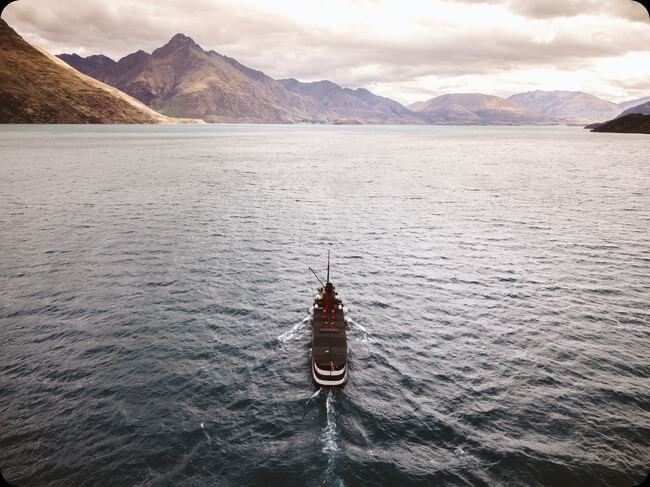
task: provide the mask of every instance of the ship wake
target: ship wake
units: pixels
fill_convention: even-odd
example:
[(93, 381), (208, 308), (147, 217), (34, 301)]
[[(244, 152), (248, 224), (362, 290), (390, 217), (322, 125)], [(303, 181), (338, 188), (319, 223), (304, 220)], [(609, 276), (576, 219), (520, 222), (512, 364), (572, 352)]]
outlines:
[(349, 335), (354, 339), (367, 343), (372, 343), (373, 340), (372, 335), (364, 326), (355, 321), (347, 315), (346, 319), (349, 329)]
[(327, 394), (326, 403), (326, 423), (321, 433), (320, 438), (322, 445), (322, 451), (327, 457), (327, 466), (324, 475), (324, 485), (330, 485), (340, 487), (345, 485), (342, 479), (336, 475), (336, 465), (339, 454), (341, 450), (340, 445), (340, 441), (338, 429), (336, 422), (335, 398), (332, 389), (329, 389)]
[(313, 308), (310, 308), (308, 314), (301, 321), (297, 323), (290, 329), (280, 334), (277, 338), (277, 340), (280, 346), (290, 342), (304, 335), (307, 325), (310, 321), (313, 310)]

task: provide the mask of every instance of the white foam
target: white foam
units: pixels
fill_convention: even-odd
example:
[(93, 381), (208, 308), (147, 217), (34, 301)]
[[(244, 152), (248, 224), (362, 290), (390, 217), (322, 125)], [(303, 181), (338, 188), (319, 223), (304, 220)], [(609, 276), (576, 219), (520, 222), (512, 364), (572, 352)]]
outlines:
[(331, 389), (328, 392), (326, 403), (326, 415), (327, 423), (321, 435), (321, 440), (323, 444), (322, 453), (333, 454), (339, 451), (338, 440), (338, 431), (336, 426), (334, 404), (334, 396)]
[(317, 398), (321, 392), (323, 388), (321, 387), (310, 396), (309, 400), (311, 400)]
[(311, 318), (311, 308), (310, 313), (300, 322), (295, 324), (291, 329), (284, 332), (277, 337), (280, 344), (284, 344), (296, 339), (303, 334), (306, 325)]
[(203, 422), (200, 423), (200, 427), (202, 430), (204, 435), (209, 443), (211, 443), (211, 436), (210, 436), (205, 428), (205, 423)]
[(327, 467), (324, 473), (324, 484), (341, 487), (345, 487), (344, 481), (336, 475), (336, 466), (338, 454), (340, 450), (338, 433), (338, 429), (336, 423), (335, 398), (331, 388), (328, 388), (326, 403), (326, 424), (321, 433), (320, 438), (323, 445), (322, 452), (327, 455)]
[(356, 328), (366, 333), (368, 333), (367, 329), (362, 325), (353, 320), (352, 318), (348, 317), (347, 320), (348, 321)]
[(358, 323), (351, 318), (346, 316), (346, 320), (351, 326), (350, 331), (350, 335), (354, 338), (356, 338), (364, 342), (370, 343), (373, 341), (371, 333), (362, 325)]
[(334, 401), (334, 397), (331, 389), (329, 389), (327, 398), (326, 403), (326, 408), (328, 423), (329, 421), (331, 416), (333, 416), (334, 411), (333, 407)]

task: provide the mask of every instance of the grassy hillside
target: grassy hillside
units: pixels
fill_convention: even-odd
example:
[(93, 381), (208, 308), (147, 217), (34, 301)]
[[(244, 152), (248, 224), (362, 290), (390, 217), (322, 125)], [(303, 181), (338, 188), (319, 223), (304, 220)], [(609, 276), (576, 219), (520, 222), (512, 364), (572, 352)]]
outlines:
[(5, 123), (155, 123), (172, 121), (173, 120), (152, 110), (124, 93), (78, 72), (56, 58), (28, 43), (11, 28), (4, 20), (0, 19), (0, 100), (0, 122)]

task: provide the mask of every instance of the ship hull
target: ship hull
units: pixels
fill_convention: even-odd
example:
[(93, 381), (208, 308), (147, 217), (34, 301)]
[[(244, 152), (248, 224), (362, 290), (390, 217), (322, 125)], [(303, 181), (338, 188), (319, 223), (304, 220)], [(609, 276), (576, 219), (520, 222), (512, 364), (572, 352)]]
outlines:
[(330, 387), (343, 387), (349, 379), (349, 366), (347, 358), (347, 348), (346, 325), (342, 303), (337, 294), (328, 300), (321, 291), (316, 297), (313, 310), (313, 317), (311, 323), (312, 332), (311, 361), (311, 374), (316, 385)]

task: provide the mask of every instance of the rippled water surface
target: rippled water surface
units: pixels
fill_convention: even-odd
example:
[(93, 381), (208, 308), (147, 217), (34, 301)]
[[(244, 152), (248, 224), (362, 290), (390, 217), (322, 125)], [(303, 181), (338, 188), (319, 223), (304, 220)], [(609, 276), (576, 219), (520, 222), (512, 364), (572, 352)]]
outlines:
[[(593, 134), (578, 128), (340, 127), (218, 126), (154, 127), (1, 127), (0, 132), (0, 463), (5, 477), (19, 486), (126, 485), (334, 485), (631, 485), (642, 480), (650, 466), (650, 173), (648, 136)], [(351, 378), (344, 390), (315, 390), (309, 374), (309, 308), (317, 285), (307, 266), (324, 270), (327, 247), (332, 251), (333, 279), (345, 303), (350, 321)]]

